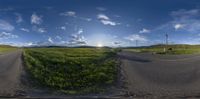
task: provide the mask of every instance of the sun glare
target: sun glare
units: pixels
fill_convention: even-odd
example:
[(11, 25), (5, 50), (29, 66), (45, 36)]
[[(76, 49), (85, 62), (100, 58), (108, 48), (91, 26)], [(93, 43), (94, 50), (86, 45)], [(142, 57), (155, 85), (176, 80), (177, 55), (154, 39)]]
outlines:
[(99, 44), (98, 42), (97, 47), (103, 47), (103, 46), (100, 42)]

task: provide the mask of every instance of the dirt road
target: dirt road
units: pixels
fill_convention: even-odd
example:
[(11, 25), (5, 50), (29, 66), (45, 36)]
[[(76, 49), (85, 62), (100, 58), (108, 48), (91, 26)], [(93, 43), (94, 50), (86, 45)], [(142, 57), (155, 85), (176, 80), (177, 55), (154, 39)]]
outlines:
[(21, 58), (22, 52), (21, 50), (19, 50), (5, 54), (0, 55), (0, 96), (12, 96), (16, 95), (16, 90), (17, 92), (19, 88), (20, 90), (20, 76), (22, 68), (22, 62)]
[(120, 67), (124, 70), (127, 82), (128, 91), (130, 92), (130, 95), (141, 97), (194, 97), (199, 97), (200, 95), (200, 55), (161, 55), (145, 54), (130, 52), (122, 51), (124, 52), (119, 53), (119, 55), (122, 61), (122, 67)]

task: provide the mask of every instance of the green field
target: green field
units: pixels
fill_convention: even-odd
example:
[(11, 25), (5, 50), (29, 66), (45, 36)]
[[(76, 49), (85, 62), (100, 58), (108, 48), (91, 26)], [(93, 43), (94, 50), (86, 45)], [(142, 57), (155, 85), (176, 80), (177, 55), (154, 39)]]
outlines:
[[(124, 49), (124, 50), (137, 52), (141, 52), (142, 53), (147, 52), (161, 54), (200, 54), (200, 45), (167, 45), (169, 46), (161, 45), (153, 45), (155, 46), (145, 47), (132, 48)], [(164, 49), (165, 47), (166, 51), (164, 53)], [(171, 48), (171, 50), (167, 50), (169, 49)]]
[(10, 46), (4, 45), (0, 45), (0, 54), (6, 53), (12, 51), (16, 50), (17, 48)]
[(37, 82), (36, 83), (41, 86), (44, 86), (50, 88), (59, 90), (69, 94), (86, 93), (91, 93), (102, 92), (106, 91), (106, 87), (107, 87), (113, 84), (116, 79), (117, 74), (117, 62), (115, 56), (116, 56), (116, 52), (111, 49), (101, 48), (28, 48), (24, 50), (24, 58), (26, 66), (28, 71), (31, 75)]

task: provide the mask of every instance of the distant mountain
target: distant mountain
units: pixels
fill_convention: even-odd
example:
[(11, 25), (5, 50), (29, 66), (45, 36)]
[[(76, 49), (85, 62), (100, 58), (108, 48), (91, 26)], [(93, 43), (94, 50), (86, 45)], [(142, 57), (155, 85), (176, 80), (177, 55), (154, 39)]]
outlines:
[[(99, 47), (93, 46), (25, 46), (25, 48), (99, 48)], [(100, 48), (112, 48), (108, 46), (104, 46), (102, 47)]]
[(15, 46), (7, 45), (0, 45), (0, 47), (13, 47)]
[[(134, 46), (122, 47), (123, 48), (129, 48), (127, 49), (136, 48), (154, 48), (165, 47), (167, 46), (164, 44), (157, 44), (157, 45), (143, 46), (137, 46), (139, 47)], [(177, 48), (175, 47), (180, 48), (182, 47), (183, 48), (191, 47), (189, 48), (194, 47), (200, 47), (200, 45), (196, 45), (182, 44), (173, 44), (169, 45), (166, 45), (169, 47)]]

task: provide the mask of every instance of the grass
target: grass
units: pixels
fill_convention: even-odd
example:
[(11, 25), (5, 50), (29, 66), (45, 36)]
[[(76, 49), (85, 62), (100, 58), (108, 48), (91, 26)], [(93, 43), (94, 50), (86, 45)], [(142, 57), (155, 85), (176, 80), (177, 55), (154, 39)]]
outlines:
[(64, 92), (70, 94), (93, 93), (97, 93), (105, 91), (107, 86), (112, 85), (116, 79), (117, 67), (116, 68), (117, 62), (115, 59), (116, 52), (113, 50), (101, 48), (97, 49), (98, 48), (29, 48), (24, 50), (24, 57), (25, 63), (29, 72), (39, 85), (48, 87), (49, 88), (56, 89)]
[[(140, 53), (147, 52), (161, 54), (173, 54), (171, 55), (176, 54), (174, 55), (179, 54), (200, 54), (200, 45), (168, 45), (167, 47), (163, 45), (154, 45), (156, 46), (145, 47), (137, 48), (133, 48), (125, 49), (125, 50), (137, 52), (142, 52)], [(164, 48), (166, 48), (166, 50), (164, 53)], [(168, 50), (170, 48), (173, 50)]]
[(16, 50), (17, 48), (5, 45), (0, 45), (0, 54), (10, 52)]

